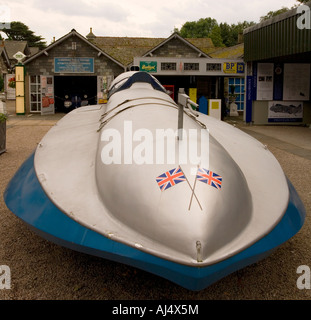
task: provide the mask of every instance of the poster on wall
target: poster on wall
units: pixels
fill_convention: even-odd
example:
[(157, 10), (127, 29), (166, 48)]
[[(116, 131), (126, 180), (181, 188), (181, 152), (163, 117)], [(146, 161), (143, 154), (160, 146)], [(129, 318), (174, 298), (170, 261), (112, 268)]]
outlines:
[(41, 115), (53, 114), (55, 113), (54, 96), (54, 91), (53, 76), (41, 76), (41, 104)]
[(271, 101), (268, 105), (268, 122), (302, 122), (303, 118), (303, 102), (281, 101)]
[(6, 83), (5, 87), (6, 91), (6, 96), (7, 100), (15, 100), (16, 98), (16, 93), (15, 89), (16, 87), (15, 74), (6, 74), (5, 81), (6, 79)]
[(274, 64), (272, 63), (258, 63), (257, 76), (257, 100), (273, 100), (273, 82), (274, 68)]
[(283, 100), (300, 100), (305, 101), (310, 99), (310, 64), (290, 63), (292, 64), (284, 64), (284, 73), (283, 96)]

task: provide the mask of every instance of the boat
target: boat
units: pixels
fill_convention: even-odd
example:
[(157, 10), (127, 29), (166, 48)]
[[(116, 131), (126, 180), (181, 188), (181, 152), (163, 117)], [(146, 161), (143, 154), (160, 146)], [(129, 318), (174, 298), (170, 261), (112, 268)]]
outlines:
[(300, 231), (305, 219), (305, 208), (295, 189), (283, 171), (279, 163), (265, 145), (232, 125), (196, 111), (197, 105), (183, 92), (178, 93), (178, 104), (171, 98), (158, 80), (146, 71), (128, 71), (116, 77), (109, 88), (107, 104), (80, 107), (67, 114), (52, 127), (42, 139), (34, 151), (18, 170), (9, 183), (4, 194), (5, 203), (9, 209), (32, 229), (44, 238), (71, 249), (135, 267), (157, 275), (189, 290), (196, 291), (202, 290), (232, 273), (264, 258)]

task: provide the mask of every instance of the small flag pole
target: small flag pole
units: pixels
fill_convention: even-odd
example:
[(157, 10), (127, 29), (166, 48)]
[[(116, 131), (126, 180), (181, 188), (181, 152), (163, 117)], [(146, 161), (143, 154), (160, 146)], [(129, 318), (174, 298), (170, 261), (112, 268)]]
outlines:
[[(196, 174), (194, 184), (192, 191), (192, 193), (190, 201), (188, 210), (190, 211), (191, 206), (193, 197), (195, 194), (194, 192), (195, 190), (197, 179), (197, 175), (199, 166), (198, 165)], [(199, 204), (202, 211), (202, 208), (200, 204), (199, 202)]]
[[(182, 171), (185, 178), (192, 192), (191, 200), (193, 197), (194, 196), (195, 197), (199, 205), (201, 210), (203, 211), (202, 207), (199, 200), (198, 199), (195, 193), (194, 194), (194, 189), (192, 188), (190, 183), (181, 167), (182, 166), (179, 166), (181, 170)], [(188, 211), (189, 210), (190, 210), (191, 205), (190, 203)]]

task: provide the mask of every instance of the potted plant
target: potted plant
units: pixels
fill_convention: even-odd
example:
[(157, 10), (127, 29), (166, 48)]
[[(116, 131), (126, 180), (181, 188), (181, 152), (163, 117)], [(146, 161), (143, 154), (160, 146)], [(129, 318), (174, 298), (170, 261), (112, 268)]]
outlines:
[(230, 88), (229, 101), (230, 103), (235, 102), (236, 98), (237, 98), (237, 94), (235, 94), (235, 87), (236, 89), (235, 85), (231, 85)]
[(3, 113), (0, 113), (0, 154), (4, 153), (6, 150), (6, 125), (7, 115)]

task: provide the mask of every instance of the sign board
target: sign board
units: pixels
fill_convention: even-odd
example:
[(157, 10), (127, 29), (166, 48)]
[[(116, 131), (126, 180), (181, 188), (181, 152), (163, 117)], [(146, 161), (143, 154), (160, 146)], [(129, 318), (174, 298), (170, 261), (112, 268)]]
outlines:
[(71, 58), (67, 57), (64, 57), (60, 58), (54, 58), (54, 72), (57, 73), (94, 73), (94, 58), (85, 58), (79, 57)]
[(230, 62), (227, 62), (223, 63), (223, 69), (224, 73), (235, 74), (243, 74), (244, 72), (245, 67), (244, 63)]
[(157, 62), (155, 61), (140, 61), (140, 71), (152, 72), (156, 73), (157, 71)]
[(197, 88), (189, 88), (189, 94), (190, 100), (191, 100), (196, 103), (197, 101)]
[(284, 66), (284, 71), (283, 94), (283, 100), (301, 100), (305, 101), (310, 99), (310, 64), (293, 63), (287, 64), (287, 62)]
[(274, 76), (274, 64), (272, 63), (258, 63), (257, 76), (257, 100), (273, 100)]
[(26, 55), (19, 51), (20, 52), (15, 53), (13, 56), (18, 62), (18, 63), (22, 62), (23, 59), (26, 58)]
[(210, 99), (209, 102), (209, 110), (208, 115), (215, 118), (219, 120), (221, 120), (221, 100), (219, 99)]
[(303, 120), (303, 102), (275, 101), (271, 101), (268, 105), (268, 122), (302, 122)]

